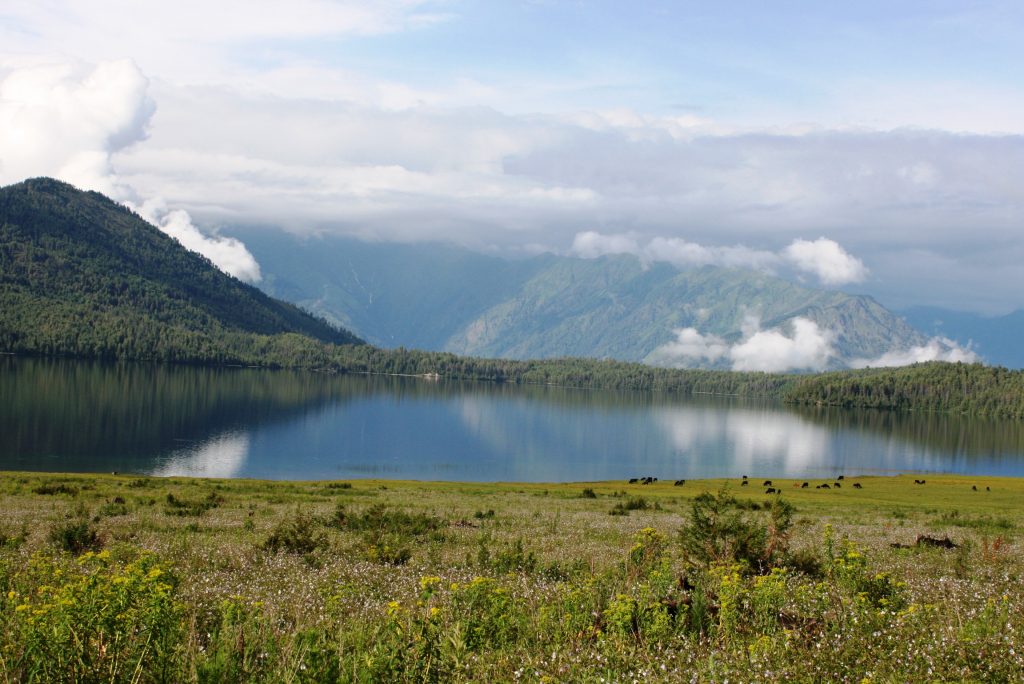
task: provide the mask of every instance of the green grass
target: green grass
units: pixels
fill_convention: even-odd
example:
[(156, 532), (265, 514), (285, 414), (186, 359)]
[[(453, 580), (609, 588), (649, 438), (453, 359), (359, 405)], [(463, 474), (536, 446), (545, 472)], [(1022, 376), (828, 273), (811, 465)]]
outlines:
[[(839, 490), (800, 489), (801, 481), (772, 480), (793, 508), (792, 527), (777, 534), (767, 529), (755, 548), (770, 547), (771, 561), (759, 569), (684, 551), (680, 531), (690, 523), (694, 498), (723, 491), (732, 531), (768, 525), (772, 496), (736, 480), (689, 481), (681, 488), (668, 483), (447, 483), (357, 480), (334, 486), (327, 483), (4, 473), (0, 483), (0, 679), (13, 681), (549, 681), (782, 681), (1015, 681), (1023, 670), (1024, 566), (1021, 556), (1024, 480), (957, 476), (913, 476), (847, 478)], [(918, 535), (949, 537), (960, 547), (951, 551), (913, 546)], [(629, 516), (607, 514), (618, 504)], [(65, 544), (88, 536), (89, 545)], [(701, 539), (691, 533), (686, 549)]]

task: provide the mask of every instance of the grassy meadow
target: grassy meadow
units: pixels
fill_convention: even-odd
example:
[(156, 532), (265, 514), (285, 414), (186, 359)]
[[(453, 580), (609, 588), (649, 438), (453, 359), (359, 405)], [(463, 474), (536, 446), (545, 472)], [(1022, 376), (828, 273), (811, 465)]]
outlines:
[[(150, 682), (497, 681), (649, 682), (654, 681), (1019, 681), (1024, 674), (1023, 480), (924, 474), (843, 479), (772, 482), (782, 495), (765, 494), (761, 477), (744, 487), (739, 479), (657, 483), (485, 484), (383, 481), (287, 482), (6, 473), (0, 477), (0, 675), (9, 682), (98, 681)], [(918, 535), (954, 542), (956, 549), (917, 543)]]

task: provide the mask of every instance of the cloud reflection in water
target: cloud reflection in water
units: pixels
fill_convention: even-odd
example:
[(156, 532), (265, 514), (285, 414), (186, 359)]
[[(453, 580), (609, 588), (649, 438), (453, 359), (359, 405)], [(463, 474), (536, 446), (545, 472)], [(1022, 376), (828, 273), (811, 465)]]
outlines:
[(177, 450), (152, 471), (152, 475), (161, 477), (176, 476), (222, 478), (230, 478), (239, 476), (245, 466), (250, 446), (250, 435), (245, 432), (229, 432), (216, 436), (196, 445)]

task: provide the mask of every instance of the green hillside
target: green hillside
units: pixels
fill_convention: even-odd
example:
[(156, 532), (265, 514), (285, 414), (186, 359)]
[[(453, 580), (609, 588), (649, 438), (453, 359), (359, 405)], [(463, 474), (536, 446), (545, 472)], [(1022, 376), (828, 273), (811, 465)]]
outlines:
[(1011, 418), (1024, 418), (1024, 372), (976, 364), (945, 363), (933, 362), (898, 368), (884, 368), (821, 374), (802, 377), (787, 388), (783, 395), (787, 401), (795, 404), (923, 411), (945, 411), (988, 415)]
[(0, 189), (0, 351), (119, 358), (225, 362), (258, 360), (263, 354), (314, 345), (359, 343), (360, 339), (285, 302), (275, 300), (215, 268), (209, 260), (190, 251), (125, 208), (99, 194), (83, 192), (53, 179), (35, 179)]
[(652, 362), (657, 348), (673, 340), (677, 328), (688, 327), (736, 341), (748, 316), (757, 315), (766, 329), (801, 315), (836, 333), (837, 367), (852, 358), (874, 358), (893, 348), (906, 348), (924, 341), (923, 336), (871, 298), (808, 288), (763, 273), (711, 267), (681, 271), (665, 263), (643, 264), (636, 257), (622, 255), (590, 260), (549, 255), (520, 260), (507, 260), (449, 245), (373, 243), (333, 236), (295, 237), (276, 230), (245, 231), (244, 241), (260, 263), (266, 278), (261, 285), (271, 295), (294, 301), (376, 344), (448, 351), (467, 355), (521, 359), (578, 356)]

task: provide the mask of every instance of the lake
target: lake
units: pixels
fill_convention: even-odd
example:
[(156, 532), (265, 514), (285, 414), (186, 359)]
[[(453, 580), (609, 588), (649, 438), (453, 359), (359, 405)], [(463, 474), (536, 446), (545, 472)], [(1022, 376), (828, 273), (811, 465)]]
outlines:
[(99, 472), (305, 480), (367, 478), (467, 481), (598, 481), (650, 475), (664, 479), (723, 477), (807, 477), (925, 471), (1024, 476), (1024, 423), (945, 415), (834, 409), (802, 409), (771, 402), (720, 397), (695, 397), (374, 376), (19, 358), (0, 356), (0, 470)]

